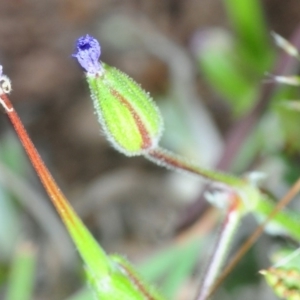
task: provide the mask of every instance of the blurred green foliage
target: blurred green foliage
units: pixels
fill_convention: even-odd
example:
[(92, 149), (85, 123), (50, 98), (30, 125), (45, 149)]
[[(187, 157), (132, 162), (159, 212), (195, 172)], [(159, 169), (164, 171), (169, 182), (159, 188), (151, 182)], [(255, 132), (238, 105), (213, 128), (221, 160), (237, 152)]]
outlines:
[(36, 259), (36, 252), (32, 245), (23, 243), (18, 245), (17, 251), (14, 256), (10, 267), (9, 278), (6, 294), (5, 300), (29, 300), (33, 298), (33, 288), (34, 288), (36, 273), (35, 275)]
[(234, 0), (225, 0), (224, 3), (232, 30), (231, 32), (222, 29), (208, 30), (202, 41), (200, 41), (200, 48), (198, 54), (198, 59), (201, 70), (213, 89), (229, 102), (234, 113), (238, 116), (244, 115), (255, 103), (261, 84), (266, 72), (270, 69), (274, 60), (274, 51), (270, 41), (270, 37), (259, 1), (255, 0), (238, 1)]

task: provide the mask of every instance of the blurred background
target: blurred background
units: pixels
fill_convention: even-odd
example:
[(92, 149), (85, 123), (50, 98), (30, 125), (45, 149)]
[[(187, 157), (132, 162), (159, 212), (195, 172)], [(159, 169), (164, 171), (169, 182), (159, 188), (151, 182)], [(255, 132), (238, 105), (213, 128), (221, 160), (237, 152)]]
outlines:
[[(279, 199), (299, 176), (299, 112), (287, 109), (283, 101), (300, 99), (299, 89), (274, 86), (266, 73), (297, 74), (298, 62), (287, 57), (274, 46), (270, 33), (274, 31), (300, 45), (300, 3), (296, 0), (122, 0), (43, 0), (0, 0), (0, 61), (13, 86), (11, 99), (43, 159), (62, 189), (86, 224), (107, 251), (122, 253), (132, 261), (140, 265), (143, 272), (158, 284), (169, 299), (193, 299), (204, 263), (208, 255), (208, 244), (214, 241), (219, 213), (207, 207), (202, 196), (203, 181), (162, 169), (140, 157), (128, 158), (114, 151), (104, 137), (94, 114), (83, 72), (72, 55), (77, 38), (88, 33), (99, 39), (102, 49), (101, 60), (120, 69), (132, 77), (150, 92), (162, 112), (165, 122), (165, 129), (161, 145), (206, 167), (216, 167), (239, 175), (252, 170), (259, 170), (268, 174), (263, 187)], [(6, 117), (3, 113), (0, 122), (0, 299), (4, 299), (16, 253), (29, 246), (35, 265), (33, 299), (91, 299), (87, 293), (77, 294), (84, 285), (84, 274), (75, 250), (30, 165)], [(269, 265), (267, 250), (283, 242), (280, 238), (264, 236), (220, 291), (216, 299), (255, 299), (277, 299), (258, 275), (258, 270)], [(251, 218), (246, 218), (234, 242), (235, 246), (239, 245), (257, 225)], [(157, 274), (151, 267), (162, 268)], [(293, 209), (299, 209), (295, 200)]]

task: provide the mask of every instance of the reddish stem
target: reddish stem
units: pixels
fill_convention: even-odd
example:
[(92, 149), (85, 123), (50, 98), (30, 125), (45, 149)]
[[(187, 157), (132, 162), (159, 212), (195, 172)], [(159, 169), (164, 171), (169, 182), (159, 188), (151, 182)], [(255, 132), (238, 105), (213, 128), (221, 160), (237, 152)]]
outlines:
[(23, 146), (31, 162), (43, 185), (51, 200), (64, 221), (69, 221), (74, 226), (72, 215), (72, 210), (68, 204), (68, 202), (66, 198), (60, 190), (41, 158), (26, 131), (18, 115), (14, 109), (7, 95), (5, 94), (1, 94), (0, 97), (2, 101), (2, 104), (5, 109), (8, 116)]

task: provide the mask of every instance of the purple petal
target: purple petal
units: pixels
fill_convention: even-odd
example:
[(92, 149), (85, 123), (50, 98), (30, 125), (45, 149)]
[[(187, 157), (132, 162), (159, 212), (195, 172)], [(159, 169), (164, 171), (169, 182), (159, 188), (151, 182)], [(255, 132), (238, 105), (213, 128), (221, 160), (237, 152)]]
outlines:
[(78, 52), (72, 55), (76, 57), (79, 63), (88, 73), (92, 74), (96, 74), (100, 72), (101, 72), (102, 68), (99, 59), (101, 52), (100, 46), (97, 40), (91, 36), (87, 35), (83, 36), (78, 39), (76, 45), (77, 51)]

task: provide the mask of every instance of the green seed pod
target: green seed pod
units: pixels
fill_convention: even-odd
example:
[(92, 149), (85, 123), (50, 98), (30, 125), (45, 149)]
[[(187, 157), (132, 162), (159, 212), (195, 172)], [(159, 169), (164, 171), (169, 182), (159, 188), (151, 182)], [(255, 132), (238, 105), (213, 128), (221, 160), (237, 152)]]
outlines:
[(114, 68), (102, 63), (103, 73), (96, 76), (87, 75), (87, 79), (91, 90), (93, 102), (101, 124), (107, 137), (114, 147), (121, 152), (127, 155), (139, 155), (144, 153), (151, 148), (156, 147), (161, 136), (163, 124), (162, 119), (157, 107), (149, 96), (140, 86), (124, 73)]
[(273, 268), (268, 269), (260, 271), (261, 274), (265, 276), (267, 282), (273, 289), (276, 294), (280, 297), (284, 299), (291, 300), (300, 300), (300, 275), (299, 270), (295, 269)]
[(75, 56), (83, 67), (87, 70), (86, 76), (91, 91), (91, 95), (98, 118), (108, 139), (116, 149), (128, 156), (139, 155), (147, 153), (147, 151), (156, 147), (161, 136), (163, 125), (163, 120), (157, 107), (149, 95), (132, 79), (124, 73), (97, 60), (97, 53), (100, 57), (100, 47), (97, 41), (89, 35), (78, 40), (77, 45), (78, 52)]

